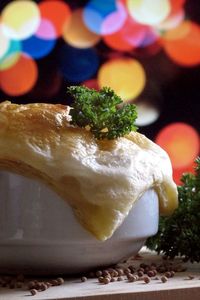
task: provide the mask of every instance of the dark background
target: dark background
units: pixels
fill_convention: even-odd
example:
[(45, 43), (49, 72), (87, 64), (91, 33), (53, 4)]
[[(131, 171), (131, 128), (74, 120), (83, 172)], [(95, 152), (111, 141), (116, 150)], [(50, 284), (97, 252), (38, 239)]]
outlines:
[[(137, 59), (141, 62), (145, 69), (148, 78), (146, 86), (143, 92), (138, 98), (138, 102), (141, 97), (148, 97), (159, 108), (161, 112), (157, 121), (150, 125), (141, 127), (139, 131), (145, 134), (150, 138), (153, 139), (160, 129), (172, 122), (180, 121), (191, 125), (200, 131), (200, 66), (186, 68), (178, 66), (169, 59), (163, 51), (153, 56), (146, 56), (143, 50), (137, 49)], [(72, 84), (63, 78), (60, 90), (51, 97), (45, 96), (45, 91), (51, 84), (55, 69), (58, 63), (58, 56), (59, 48), (65, 43), (60, 37), (57, 41), (56, 47), (50, 54), (44, 58), (37, 60), (40, 74), (43, 79), (40, 83), (44, 92), (38, 94), (38, 90), (34, 89), (25, 95), (18, 97), (12, 97), (5, 94), (0, 90), (0, 101), (7, 99), (17, 103), (40, 102), (45, 102), (71, 104), (66, 92), (66, 86)], [(188, 0), (185, 6), (187, 16), (192, 20), (200, 24), (200, 0)], [(105, 61), (111, 51), (102, 41), (95, 47), (100, 54), (100, 59), (101, 63)], [(86, 5), (87, 1), (74, 0), (76, 1), (66, 1), (71, 8), (75, 8)], [(0, 10), (10, 1), (0, 0)], [(135, 57), (136, 53), (120, 53), (124, 56)]]

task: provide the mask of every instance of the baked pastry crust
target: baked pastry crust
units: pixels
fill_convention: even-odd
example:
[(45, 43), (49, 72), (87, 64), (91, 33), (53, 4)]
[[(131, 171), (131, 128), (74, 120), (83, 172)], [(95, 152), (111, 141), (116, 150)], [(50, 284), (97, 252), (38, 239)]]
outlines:
[(51, 188), (70, 204), (77, 218), (82, 225), (100, 240), (104, 240), (110, 237), (126, 217), (135, 201), (140, 198), (142, 194), (150, 188), (154, 188), (158, 192), (160, 203), (160, 213), (169, 215), (177, 206), (177, 188), (172, 179), (172, 170), (170, 161), (166, 152), (143, 135), (133, 131), (127, 136), (113, 140), (96, 140), (91, 133), (84, 129), (70, 125), (69, 106), (39, 103), (22, 105), (13, 104), (8, 101), (0, 103), (0, 169), (12, 172), (42, 181)]

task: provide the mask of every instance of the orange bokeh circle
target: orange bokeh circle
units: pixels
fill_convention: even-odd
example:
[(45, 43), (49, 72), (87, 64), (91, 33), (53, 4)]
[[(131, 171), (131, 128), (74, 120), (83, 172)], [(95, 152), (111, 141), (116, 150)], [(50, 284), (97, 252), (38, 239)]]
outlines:
[(200, 148), (200, 144), (199, 135), (197, 131), (191, 126), (185, 123), (177, 122), (178, 123), (173, 123), (163, 128), (158, 134), (155, 141), (159, 145), (167, 152), (171, 160), (174, 169), (184, 168), (193, 163), (194, 159), (198, 156)]
[(100, 41), (101, 37), (98, 35), (92, 32), (88, 29), (84, 23), (83, 18), (83, 11), (82, 9), (78, 9), (73, 11), (70, 22), (67, 21), (67, 24), (64, 24), (63, 31), (63, 39), (69, 44), (74, 47), (81, 48), (87, 48), (91, 47), (95, 45)]
[(14, 96), (19, 96), (24, 94), (28, 92), (32, 89), (36, 82), (38, 77), (38, 70), (36, 62), (31, 58), (27, 56), (23, 55), (21, 55), (15, 65), (10, 68), (6, 69), (7, 70), (0, 71), (0, 76), (1, 88), (3, 91), (9, 95)]
[(185, 25), (184, 28), (180, 24), (180, 28), (184, 29), (185, 30), (185, 31), (178, 33), (177, 30), (172, 32), (177, 34), (177, 38), (173, 37), (173, 34), (170, 35), (174, 38), (169, 38), (170, 33), (168, 33), (168, 38), (163, 38), (162, 41), (164, 49), (167, 55), (176, 63), (183, 66), (194, 66), (200, 63), (200, 27), (199, 25), (194, 23), (194, 22), (187, 21), (187, 24), (185, 21)]

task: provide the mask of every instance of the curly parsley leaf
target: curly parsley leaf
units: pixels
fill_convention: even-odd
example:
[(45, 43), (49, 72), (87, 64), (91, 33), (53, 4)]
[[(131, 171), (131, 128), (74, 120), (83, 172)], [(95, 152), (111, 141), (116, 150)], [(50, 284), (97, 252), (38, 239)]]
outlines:
[(179, 206), (171, 216), (167, 217), (160, 217), (159, 228), (158, 232), (155, 236), (151, 237), (147, 240), (146, 245), (149, 249), (157, 251), (158, 253), (162, 252), (168, 257), (173, 258), (176, 256), (183, 256), (185, 261), (200, 262), (200, 157), (198, 157), (195, 162), (196, 162), (195, 174), (186, 173), (182, 176), (181, 180), (184, 185), (178, 186)]
[(97, 139), (114, 139), (125, 135), (132, 131), (138, 130), (134, 123), (137, 117), (136, 106), (132, 104), (128, 104), (124, 105), (119, 108), (118, 106), (123, 103), (120, 97), (115, 94), (114, 91), (109, 88), (105, 87), (98, 91), (88, 88), (84, 86), (72, 86), (68, 88), (68, 93), (73, 97), (74, 101), (71, 106), (70, 114), (72, 118), (71, 124), (86, 128), (92, 132)]

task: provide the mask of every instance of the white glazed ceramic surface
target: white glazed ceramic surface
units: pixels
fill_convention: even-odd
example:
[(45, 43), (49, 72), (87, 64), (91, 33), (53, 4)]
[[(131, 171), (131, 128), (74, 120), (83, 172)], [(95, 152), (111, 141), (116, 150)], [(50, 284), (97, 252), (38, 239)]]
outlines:
[(144, 243), (146, 238), (156, 233), (158, 226), (158, 201), (157, 194), (152, 190), (147, 191), (136, 203), (123, 223), (116, 231), (112, 237), (105, 242), (101, 242), (97, 240), (79, 224), (74, 216), (72, 211), (68, 204), (59, 197), (52, 191), (42, 184), (30, 179), (17, 175), (6, 172), (0, 172), (0, 270), (6, 272), (20, 272), (36, 274), (75, 273), (85, 271), (95, 267), (104, 266), (116, 263), (123, 258), (137, 253)]

